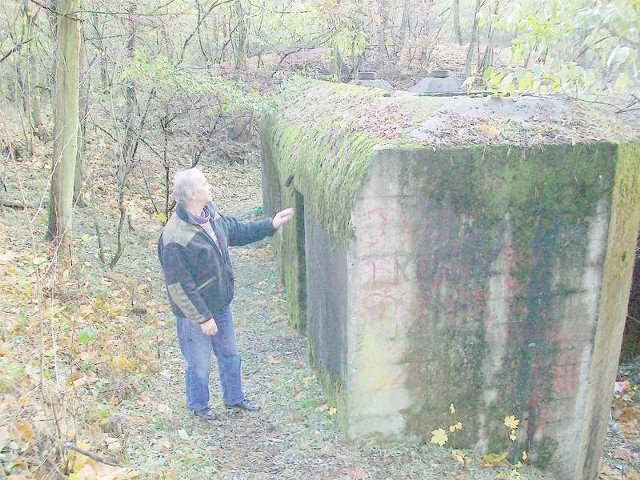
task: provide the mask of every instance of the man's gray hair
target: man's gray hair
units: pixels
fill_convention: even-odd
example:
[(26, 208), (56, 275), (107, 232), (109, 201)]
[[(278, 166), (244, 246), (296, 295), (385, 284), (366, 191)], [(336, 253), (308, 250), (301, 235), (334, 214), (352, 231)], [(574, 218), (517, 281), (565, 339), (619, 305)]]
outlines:
[(174, 176), (173, 189), (173, 195), (174, 199), (177, 203), (184, 204), (188, 203), (190, 201), (193, 190), (193, 180), (195, 172), (200, 172), (199, 168), (195, 168), (186, 169), (178, 171)]

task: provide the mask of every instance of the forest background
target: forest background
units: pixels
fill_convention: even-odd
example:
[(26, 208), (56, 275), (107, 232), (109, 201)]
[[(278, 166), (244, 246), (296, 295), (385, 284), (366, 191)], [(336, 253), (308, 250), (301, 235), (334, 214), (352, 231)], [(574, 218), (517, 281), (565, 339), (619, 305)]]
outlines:
[[(374, 71), (398, 89), (406, 89), (435, 69), (447, 69), (465, 82), (465, 88), (493, 95), (558, 94), (591, 102), (640, 127), (640, 0), (371, 0), (367, 1), (129, 0), (4, 0), (0, 15), (0, 221), (0, 305), (3, 317), (0, 332), (0, 474), (10, 478), (483, 478), (543, 478), (527, 461), (508, 466), (499, 452), (485, 458), (435, 445), (348, 445), (340, 440), (333, 419), (336, 410), (325, 402), (306, 363), (304, 339), (289, 328), (268, 244), (239, 249), (234, 255), (237, 270), (251, 280), (240, 286), (236, 312), (256, 395), (261, 395), (269, 419), (225, 416), (213, 431), (186, 417), (180, 390), (181, 366), (155, 255), (157, 233), (171, 211), (170, 180), (175, 170), (198, 164), (213, 181), (217, 204), (225, 211), (246, 219), (261, 214), (258, 122), (275, 107), (271, 92), (294, 75), (343, 82), (354, 80), (361, 71)], [(633, 383), (617, 400), (601, 477), (636, 478), (639, 458), (636, 347), (625, 350), (621, 374)]]

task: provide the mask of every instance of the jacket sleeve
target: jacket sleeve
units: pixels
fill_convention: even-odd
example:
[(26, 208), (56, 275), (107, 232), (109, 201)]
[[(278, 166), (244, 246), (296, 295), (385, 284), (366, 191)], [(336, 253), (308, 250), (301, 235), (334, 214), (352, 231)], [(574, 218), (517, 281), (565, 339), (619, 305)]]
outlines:
[(189, 271), (185, 250), (182, 246), (175, 244), (170, 244), (161, 248), (161, 262), (164, 274), (167, 290), (170, 300), (180, 311), (183, 317), (195, 323), (202, 323), (212, 318), (212, 315), (198, 291), (192, 276)]
[(272, 219), (269, 218), (257, 221), (238, 221), (237, 219), (220, 214), (221, 221), (224, 225), (227, 235), (229, 246), (239, 246), (258, 241), (268, 236), (272, 236), (276, 230), (273, 226)]

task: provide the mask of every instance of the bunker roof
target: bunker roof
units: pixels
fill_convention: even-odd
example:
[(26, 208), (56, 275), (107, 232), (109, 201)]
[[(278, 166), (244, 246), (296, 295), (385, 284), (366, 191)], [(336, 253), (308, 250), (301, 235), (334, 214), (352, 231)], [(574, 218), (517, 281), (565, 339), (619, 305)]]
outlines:
[(390, 93), (382, 89), (298, 78), (285, 82), (278, 98), (278, 107), (265, 123), (283, 184), (289, 174), (293, 174), (293, 186), (305, 194), (305, 202), (339, 246), (344, 246), (351, 231), (349, 222), (354, 199), (378, 150), (432, 150), (487, 146), (513, 146), (523, 150), (548, 145), (566, 144), (621, 143), (638, 141), (638, 133), (596, 105), (557, 97), (525, 96), (516, 98), (479, 95), (438, 96), (418, 95), (400, 91)]

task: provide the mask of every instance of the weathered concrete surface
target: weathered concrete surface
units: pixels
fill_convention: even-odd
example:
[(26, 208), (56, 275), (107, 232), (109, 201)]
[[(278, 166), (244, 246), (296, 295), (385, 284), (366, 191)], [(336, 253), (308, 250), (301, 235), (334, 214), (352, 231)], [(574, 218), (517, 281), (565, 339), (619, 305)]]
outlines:
[[(483, 98), (380, 97), (349, 87), (319, 85), (304, 89), (263, 128), (270, 202), (286, 205), (294, 200), (303, 207), (304, 235), (298, 226), (288, 225), (276, 247), (287, 291), (303, 291), (296, 283), (305, 282), (307, 329), (314, 365), (339, 409), (339, 420), (349, 438), (378, 437), (394, 440), (428, 440), (430, 432), (462, 421), (463, 429), (451, 434), (451, 443), (493, 453), (508, 450), (514, 459), (526, 450), (537, 465), (550, 468), (562, 478), (595, 478), (604, 440), (623, 327), (640, 212), (640, 160), (637, 143), (611, 143), (623, 129), (606, 129), (606, 120), (578, 105), (555, 99), (496, 100)], [(521, 422), (512, 441), (503, 418), (514, 414)], [(300, 260), (306, 263), (304, 279), (297, 275)], [(291, 172), (295, 176), (289, 187), (282, 186)], [(343, 206), (350, 205), (346, 221), (341, 215)]]
[(463, 83), (460, 79), (453, 77), (448, 76), (440, 77), (430, 76), (422, 79), (415, 85), (408, 90), (412, 93), (418, 94), (441, 93), (463, 93)]
[[(598, 147), (552, 147), (529, 159), (517, 150), (487, 149), (481, 153), (495, 157), (492, 162), (474, 162), (465, 151), (438, 152), (382, 150), (373, 162), (354, 209), (355, 239), (353, 253), (349, 370), (349, 435), (357, 437), (374, 432), (419, 438), (460, 421), (465, 427), (451, 436), (455, 442), (485, 452), (510, 451), (515, 458), (524, 450), (537, 465), (551, 468), (564, 478), (593, 478), (597, 472), (621, 338), (626, 300), (622, 285), (614, 293), (604, 281), (605, 271), (618, 271), (617, 280), (627, 282), (628, 260), (611, 252), (627, 230), (611, 218), (616, 170), (616, 146), (605, 145)], [(496, 182), (508, 170), (528, 193), (489, 208), (492, 199), (505, 193)], [(518, 178), (517, 164), (534, 161), (539, 169), (538, 180)], [(503, 419), (514, 414), (521, 422), (515, 441), (510, 441)], [(449, 416), (449, 404), (456, 405), (456, 418)], [(551, 171), (561, 166), (556, 176), (544, 176)], [(361, 375), (372, 368), (376, 375)], [(576, 199), (584, 191), (581, 206)], [(459, 175), (472, 176), (471, 182)]]

